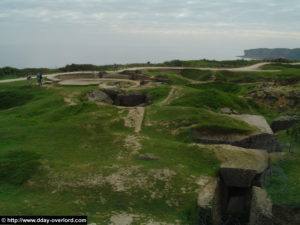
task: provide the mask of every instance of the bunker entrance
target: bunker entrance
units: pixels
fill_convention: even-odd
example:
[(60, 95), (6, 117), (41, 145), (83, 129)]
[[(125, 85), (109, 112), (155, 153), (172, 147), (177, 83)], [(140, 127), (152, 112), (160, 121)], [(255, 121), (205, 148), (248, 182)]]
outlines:
[(244, 225), (248, 224), (249, 220), (250, 203), (251, 197), (251, 193), (250, 188), (249, 188), (248, 188), (226, 187), (228, 188), (228, 192), (227, 201), (225, 202), (223, 215), (222, 216), (222, 220), (224, 224), (233, 225)]
[(146, 93), (133, 93), (125, 94), (112, 90), (107, 90), (103, 91), (112, 99), (113, 104), (118, 106), (133, 107), (143, 105), (147, 105), (152, 104), (152, 98), (150, 94)]
[(245, 225), (249, 224), (249, 220), (251, 204), (251, 194), (252, 186), (255, 176), (255, 171), (249, 170), (230, 168), (221, 168), (216, 192), (215, 205), (215, 220), (221, 225)]

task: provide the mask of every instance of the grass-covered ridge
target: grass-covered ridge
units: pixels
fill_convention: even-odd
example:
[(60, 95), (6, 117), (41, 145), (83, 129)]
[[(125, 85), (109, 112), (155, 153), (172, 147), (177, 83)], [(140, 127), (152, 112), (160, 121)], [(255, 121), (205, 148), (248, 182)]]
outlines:
[(6, 91), (0, 90), (0, 110), (7, 109), (18, 106), (23, 105), (30, 101), (33, 97), (34, 96), (30, 93), (23, 92), (22, 90), (26, 90), (23, 88), (21, 90), (13, 91), (10, 90)]
[(216, 89), (220, 91), (231, 93), (238, 93), (241, 89), (242, 87), (237, 84), (228, 82), (212, 82), (208, 83), (205, 83), (191, 84), (187, 86), (201, 90), (205, 90)]
[(248, 134), (257, 131), (257, 128), (251, 126), (243, 121), (237, 120), (228, 116), (219, 114), (208, 110), (190, 107), (169, 106), (161, 107), (152, 106), (148, 109), (147, 114), (146, 120), (150, 120), (152, 124), (156, 125), (158, 126), (151, 126), (147, 129), (160, 135), (171, 135), (173, 130), (178, 130), (175, 135), (182, 137), (186, 134), (186, 138), (190, 138), (190, 130), (196, 131), (203, 134), (211, 134), (216, 135), (221, 134)]
[(189, 89), (188, 88), (183, 91), (183, 96), (180, 97), (172, 102), (171, 105), (176, 106), (192, 107), (203, 108), (209, 108), (215, 110), (217, 110), (223, 107), (228, 107), (232, 109), (236, 110), (240, 112), (244, 112), (249, 110), (249, 107), (247, 103), (244, 99), (232, 94), (228, 93), (212, 88), (213, 89), (202, 90), (198, 90), (193, 88)]
[(205, 81), (211, 79), (212, 75), (212, 71), (208, 70), (204, 70), (188, 69), (183, 69), (181, 72), (181, 74), (182, 76), (193, 80), (200, 81)]
[[(219, 164), (213, 153), (204, 148), (189, 145), (180, 140), (159, 136), (146, 130), (138, 138), (141, 148), (138, 153), (153, 153), (161, 159), (154, 161), (140, 161), (131, 151), (127, 139), (134, 134), (133, 129), (125, 126), (123, 118), (127, 116), (129, 110), (109, 105), (96, 105), (81, 98), (81, 93), (98, 87), (57, 87), (51, 88), (25, 87), (27, 82), (0, 84), (2, 92), (18, 93), (22, 92), (23, 96), (30, 95), (31, 99), (24, 104), (11, 107), (0, 111), (0, 153), (1, 157), (0, 166), (1, 185), (0, 190), (0, 207), (2, 213), (13, 215), (17, 212), (21, 215), (72, 215), (79, 214), (89, 216), (89, 221), (104, 224), (110, 224), (111, 217), (115, 214), (130, 214), (139, 215), (134, 221), (138, 224), (147, 221), (167, 222), (173, 225), (178, 220), (182, 224), (195, 224), (197, 217), (196, 211), (197, 189), (196, 178), (202, 175), (216, 176)], [(154, 97), (154, 101), (158, 103), (168, 94), (170, 88), (157, 87), (151, 90)], [(71, 96), (78, 101), (76, 105), (69, 105), (63, 101), (66, 96)]]
[[(89, 223), (112, 224), (111, 217), (120, 215), (133, 216), (133, 224), (145, 224), (149, 225), (149, 221), (159, 224), (175, 224), (186, 225), (197, 224), (197, 199), (199, 192), (199, 180), (204, 177), (216, 178), (220, 164), (212, 149), (206, 145), (195, 145), (195, 139), (199, 133), (204, 136), (221, 135), (245, 135), (256, 134), (257, 129), (244, 122), (219, 113), (221, 108), (227, 107), (240, 113), (264, 115), (269, 122), (280, 115), (297, 114), (297, 111), (272, 110), (254, 99), (249, 99), (247, 93), (265, 88), (260, 82), (273, 81), (281, 79), (293, 79), (300, 75), (297, 68), (282, 68), (282, 72), (235, 72), (215, 71), (210, 79), (206, 81), (195, 80), (183, 75), (181, 70), (149, 70), (141, 72), (152, 77), (163, 75), (168, 77), (170, 83), (149, 83), (141, 87), (129, 89), (123, 92), (138, 92), (149, 93), (153, 98), (153, 104), (145, 107), (140, 133), (135, 132), (135, 127), (129, 125), (137, 121), (135, 115), (140, 113), (138, 109), (122, 107), (101, 103), (88, 102), (86, 93), (100, 88), (96, 86), (81, 87), (71, 86), (66, 87), (55, 84), (40, 88), (34, 85), (30, 88), (26, 87), (26, 82), (19, 82), (0, 84), (0, 209), (3, 214), (12, 215), (88, 215)], [(280, 160), (272, 159), (273, 176), (265, 186), (275, 204), (289, 207), (299, 207), (299, 144), (295, 138), (299, 132), (299, 127), (291, 129), (289, 133), (281, 132), (278, 135), (285, 151), (289, 151), (285, 144), (291, 142), (293, 152)], [(149, 153), (157, 157), (157, 160), (140, 160), (139, 155)], [(88, 69), (90, 65), (82, 66), (70, 65), (68, 69)], [(205, 63), (214, 66), (212, 62), (184, 62), (189, 65)], [(217, 63), (219, 67), (232, 66), (233, 61), (225, 65)], [(300, 85), (295, 82), (290, 86), (295, 89)], [(288, 90), (290, 85), (281, 86)], [(213, 81), (215, 75), (218, 81)]]
[(18, 150), (20, 151), (15, 151), (9, 152), (5, 154), (2, 154), (0, 160), (0, 183), (2, 184), (21, 185), (30, 179), (37, 171), (38, 170), (41, 163), (38, 161), (40, 157), (38, 153), (27, 151)]

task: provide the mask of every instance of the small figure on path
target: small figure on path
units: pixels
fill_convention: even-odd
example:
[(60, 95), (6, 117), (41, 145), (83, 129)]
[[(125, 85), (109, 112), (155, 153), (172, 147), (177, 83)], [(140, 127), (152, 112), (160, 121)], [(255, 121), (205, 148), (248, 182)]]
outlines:
[(116, 71), (118, 70), (117, 64), (114, 64), (113, 66), (113, 70)]
[(42, 86), (43, 77), (41, 73), (40, 76), (40, 82), (41, 84), (40, 85)]
[(42, 86), (42, 75), (39, 73), (38, 72), (37, 77), (38, 86)]
[(27, 75), (27, 77), (26, 78), (28, 87), (32, 86), (31, 85), (31, 75)]

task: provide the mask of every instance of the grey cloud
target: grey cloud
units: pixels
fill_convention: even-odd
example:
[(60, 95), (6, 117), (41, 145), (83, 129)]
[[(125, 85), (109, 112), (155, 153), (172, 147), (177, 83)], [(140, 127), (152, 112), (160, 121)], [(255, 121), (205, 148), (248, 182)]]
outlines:
[[(23, 61), (32, 66), (36, 61), (40, 65), (48, 60), (57, 64), (62, 61), (60, 65), (73, 62), (95, 62), (100, 58), (105, 64), (115, 60), (125, 62), (141, 59), (160, 60), (166, 59), (174, 54), (174, 58), (180, 57), (187, 58), (189, 53), (183, 50), (190, 51), (192, 58), (204, 49), (207, 55), (212, 56), (213, 54), (208, 54), (209, 46), (213, 49), (217, 42), (219, 47), (224, 43), (229, 47), (237, 43), (241, 43), (234, 47), (236, 52), (238, 48), (247, 48), (261, 46), (271, 42), (270, 47), (285, 47), (287, 40), (291, 40), (288, 44), (299, 45), (300, 21), (299, 0), (225, 0), (103, 0), (0, 0), (0, 50), (9, 57), (0, 57), (0, 63), (6, 63), (16, 57), (21, 62), (21, 54), (31, 55)], [(39, 57), (35, 55), (45, 52), (50, 53)], [(58, 49), (60, 57), (57, 56), (53, 49)], [(230, 52), (231, 57), (239, 54)], [(172, 48), (179, 46), (178, 51)], [(160, 58), (156, 58), (157, 54), (161, 54)], [(128, 52), (134, 55), (128, 57)], [(100, 54), (106, 52), (105, 57)], [(226, 55), (224, 50), (222, 57)], [(84, 56), (78, 56), (82, 52)], [(159, 52), (154, 55), (155, 50)], [(25, 53), (20, 53), (21, 49)]]
[(151, 1), (147, 0), (68, 0), (61, 1), (57, 0), (29, 0), (25, 1), (21, 0), (2, 0), (0, 4), (0, 21), (13, 23), (13, 21), (24, 22), (36, 21), (49, 23), (51, 22), (87, 24), (100, 24), (105, 27), (113, 26), (132, 27), (154, 26), (155, 27), (160, 25), (163, 28), (169, 26), (184, 27), (188, 26), (192, 27), (196, 24), (200, 27), (204, 26), (219, 27), (222, 23), (237, 28), (240, 26), (259, 26), (272, 27), (280, 26), (287, 21), (291, 21), (294, 25), (292, 29), (300, 29), (295, 26), (299, 25), (300, 17), (298, 10), (285, 2), (272, 0), (261, 1), (255, 0), (250, 2), (242, 0), (214, 1), (204, 0), (192, 1), (172, 0), (174, 1), (155, 0)]

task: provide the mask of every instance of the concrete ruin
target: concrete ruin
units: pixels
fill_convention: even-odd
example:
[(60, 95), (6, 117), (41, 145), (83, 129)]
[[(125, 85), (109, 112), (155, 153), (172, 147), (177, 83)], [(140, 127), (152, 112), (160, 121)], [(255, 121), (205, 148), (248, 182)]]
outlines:
[(277, 118), (271, 123), (271, 127), (273, 131), (273, 132), (277, 132), (283, 130), (289, 129), (290, 128), (296, 124), (300, 122), (299, 118), (297, 118), (289, 116), (282, 116), (278, 118)]
[(274, 133), (263, 116), (251, 115), (227, 115), (235, 119), (237, 119), (245, 122), (252, 126), (257, 128), (257, 131), (253, 132), (249, 134), (239, 134), (211, 135), (207, 135), (193, 132), (193, 136), (196, 136), (196, 140), (198, 143), (213, 144), (229, 144), (235, 146), (251, 149), (261, 149), (266, 150), (269, 152), (280, 152), (281, 149), (278, 138)]
[(119, 106), (131, 107), (143, 105), (148, 105), (152, 103), (152, 98), (150, 94), (146, 93), (131, 93), (125, 94), (118, 91), (108, 89), (103, 91), (97, 90), (92, 91), (87, 94), (87, 100), (92, 101), (101, 102), (105, 103), (112, 104)]
[[(269, 168), (269, 156), (266, 151), (250, 149), (252, 150), (226, 145), (212, 145), (208, 147), (216, 153), (217, 158), (221, 161), (221, 165), (217, 181), (213, 181), (205, 185), (214, 191), (209, 192), (204, 189), (199, 193), (198, 202), (200, 217), (200, 221), (204, 221), (205, 216), (205, 223), (199, 223), (202, 224), (214, 224), (218, 225), (225, 224), (241, 224), (248, 225), (272, 224), (272, 203), (269, 196), (261, 187), (262, 183), (258, 182), (264, 174)], [(206, 219), (208, 215), (210, 215), (210, 219)]]

